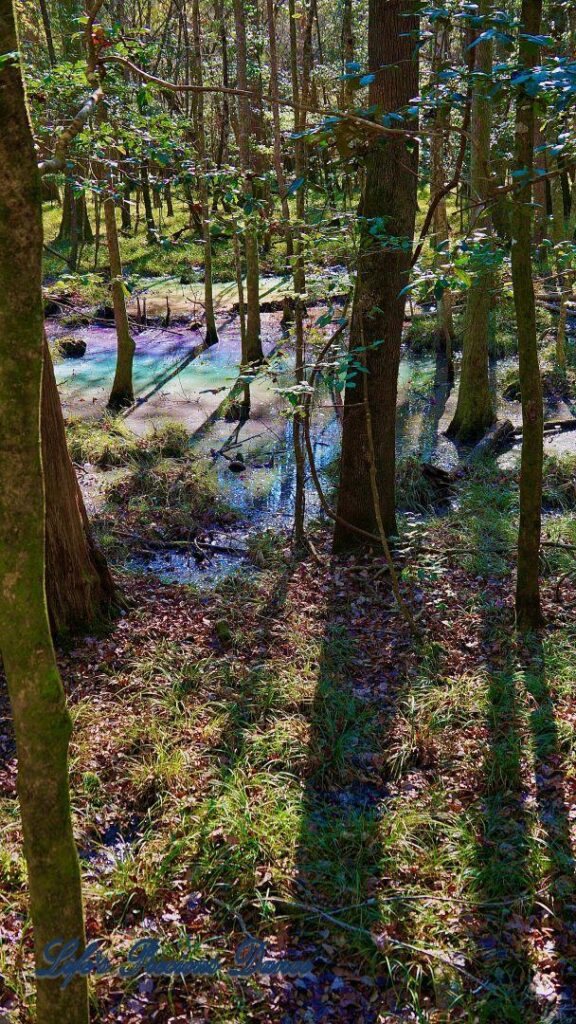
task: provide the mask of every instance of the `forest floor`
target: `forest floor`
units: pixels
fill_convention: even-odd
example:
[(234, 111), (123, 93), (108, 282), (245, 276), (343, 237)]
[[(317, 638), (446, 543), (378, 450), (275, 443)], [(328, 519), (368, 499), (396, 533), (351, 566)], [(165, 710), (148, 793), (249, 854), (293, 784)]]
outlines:
[[(540, 636), (526, 643), (515, 636), (513, 620), (513, 556), (518, 498), (516, 473), (490, 463), (459, 481), (448, 510), (405, 519), (398, 555), (404, 595), (418, 615), (418, 636), (412, 636), (392, 600), (385, 565), (378, 552), (332, 559), (326, 529), (318, 525), (313, 536), (323, 562), (293, 560), (286, 539), (269, 543), (262, 569), (229, 577), (209, 591), (116, 570), (130, 605), (107, 632), (69, 643), (59, 658), (74, 720), (71, 775), (77, 839), (81, 850), (89, 938), (102, 939), (112, 961), (121, 962), (138, 937), (155, 937), (166, 957), (219, 957), (227, 969), (247, 931), (265, 943), (267, 960), (309, 960), (307, 974), (234, 978), (224, 969), (214, 978), (106, 977), (94, 986), (93, 1020), (106, 1024), (213, 1022), (224, 1024), (330, 1021), (371, 1024), (460, 1021), (529, 1024), (575, 1020), (576, 1008), (576, 900), (573, 847), (576, 836), (575, 692), (576, 632), (573, 552), (552, 544), (576, 544), (569, 473), (549, 464), (542, 590), (548, 623)], [(31, 1021), (31, 947), (15, 785), (16, 767), (7, 711), (0, 734), (1, 926), (0, 1005), (11, 1024)]]
[[(576, 1020), (576, 698), (574, 684), (576, 657), (576, 507), (574, 433), (561, 436), (569, 452), (547, 458), (542, 576), (547, 625), (539, 636), (524, 642), (514, 633), (514, 554), (518, 509), (517, 453), (478, 465), (456, 482), (450, 497), (437, 507), (414, 459), (400, 466), (401, 534), (396, 554), (404, 597), (417, 616), (418, 635), (412, 635), (393, 601), (386, 565), (379, 551), (333, 558), (327, 524), (313, 521), (310, 531), (322, 562), (294, 559), (285, 531), (259, 530), (240, 569), (208, 586), (171, 583), (129, 568), (137, 541), (176, 543), (207, 526), (230, 527), (237, 515), (212, 476), (189, 458), (187, 431), (171, 424), (140, 438), (122, 424), (74, 423), (68, 440), (91, 499), (90, 512), (126, 599), (126, 609), (107, 629), (60, 645), (59, 660), (74, 722), (71, 778), (75, 825), (82, 863), (88, 937), (101, 940), (113, 964), (122, 964), (138, 938), (155, 938), (165, 958), (219, 958), (223, 968), (212, 978), (107, 975), (92, 985), (94, 1024), (197, 1024), (305, 1024), (331, 1022), (346, 1024), (559, 1024)], [(2, 692), (0, 717), (0, 1020), (32, 1024), (32, 947), (16, 788), (16, 762), (9, 712)], [(184, 273), (200, 246), (145, 246), (141, 237), (122, 240), (132, 288), (145, 276)], [(265, 944), (267, 961), (308, 961), (304, 975), (255, 973), (243, 978), (230, 974), (247, 932)], [(86, 273), (79, 297), (88, 305), (103, 301), (107, 289), (100, 276)], [(514, 331), (497, 323), (499, 356), (515, 350)], [(215, 245), (216, 280), (230, 279), (222, 247)], [(336, 235), (326, 257), (337, 264), (341, 245)], [(47, 256), (52, 279), (62, 272), (62, 261)], [(277, 246), (264, 270), (278, 274)], [(416, 422), (419, 444), (426, 427), (424, 412)], [(60, 210), (48, 211), (48, 226), (55, 229)], [(180, 210), (171, 231), (186, 223)]]

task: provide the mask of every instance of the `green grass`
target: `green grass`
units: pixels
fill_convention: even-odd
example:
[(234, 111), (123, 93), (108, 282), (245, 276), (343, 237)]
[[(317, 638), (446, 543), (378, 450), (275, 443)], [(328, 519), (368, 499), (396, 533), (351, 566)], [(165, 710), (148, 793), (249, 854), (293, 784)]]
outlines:
[[(119, 233), (120, 247), (126, 285), (129, 290), (139, 287), (149, 279), (157, 277), (184, 277), (189, 280), (203, 280), (204, 252), (203, 244), (193, 231), (186, 230), (189, 220), (188, 208), (181, 197), (174, 194), (174, 217), (160, 220), (155, 210), (159, 241), (155, 243), (148, 242), (143, 218), (130, 235)], [(50, 294), (61, 292), (73, 294), (80, 305), (95, 306), (109, 301), (107, 284), (108, 264), (103, 228), (97, 268), (95, 244), (86, 244), (81, 248), (77, 272), (73, 274), (65, 261), (56, 254), (68, 257), (69, 247), (56, 241), (61, 217), (61, 209), (56, 203), (44, 203), (44, 233), (49, 249), (44, 251), (44, 274)], [(312, 269), (333, 264), (347, 263), (353, 248), (351, 232), (332, 222), (332, 215), (324, 204), (315, 205), (312, 201), (308, 210), (310, 229), (307, 236), (308, 250), (306, 257)], [(229, 227), (223, 224), (213, 237), (213, 282), (227, 282), (235, 279), (232, 241)], [(286, 271), (286, 249), (281, 230), (271, 234), (269, 244), (265, 245), (262, 237), (260, 269), (262, 275), (283, 275)], [(93, 225), (94, 219), (89, 202), (89, 214)], [(171, 237), (179, 232), (181, 237), (175, 241)], [(119, 212), (116, 219), (120, 228)]]
[[(273, 557), (276, 541), (266, 537), (266, 568), (253, 580), (229, 578), (208, 595), (186, 588), (143, 590), (136, 581), (131, 617), (96, 648), (91, 638), (64, 658), (63, 677), (70, 680), (74, 728), (71, 775), (77, 834), (82, 849), (89, 928), (118, 951), (153, 928), (168, 952), (189, 937), (198, 955), (231, 954), (242, 924), (263, 939), (286, 933), (292, 946), (312, 943), (328, 963), (359, 977), (381, 978), (386, 1001), (416, 1021), (545, 1024), (547, 1012), (530, 990), (530, 979), (550, 970), (550, 943), (561, 961), (572, 918), (574, 867), (570, 834), (576, 772), (573, 676), (576, 630), (561, 614), (541, 639), (523, 642), (515, 636), (509, 606), (518, 507), (517, 474), (486, 463), (459, 483), (453, 510), (424, 519), (412, 533), (413, 549), (402, 575), (405, 587), (422, 598), (421, 637), (407, 645), (398, 618), (387, 619), (373, 565), (350, 565), (350, 575), (333, 590), (320, 584), (329, 571)], [(195, 507), (185, 460), (141, 461), (122, 500), (142, 503), (144, 517), (174, 494), (174, 510)], [(0, 799), (1, 886), (8, 913), (25, 914), (25, 885), (14, 796)], [(253, 989), (201, 982), (188, 995), (215, 1000), (211, 1019), (232, 1024), (259, 1019), (257, 979)], [(567, 553), (549, 548), (543, 568), (543, 587), (548, 600), (560, 575), (574, 567)], [(0, 966), (13, 991), (24, 993), (28, 946), (22, 963), (7, 946)], [(574, 541), (575, 521), (568, 513), (544, 522), (557, 539)], [(97, 1020), (112, 1021), (109, 986), (99, 982)], [(547, 464), (547, 485), (560, 489), (571, 469)], [(121, 846), (106, 845), (104, 835), (112, 824), (127, 838)], [(354, 568), (369, 577), (360, 601)], [(188, 899), (197, 900), (199, 910), (186, 917)], [(386, 622), (395, 640), (390, 651)]]
[(166, 423), (159, 427), (155, 427), (142, 437), (135, 434), (126, 424), (122, 418), (109, 416), (100, 421), (77, 419), (68, 420), (66, 428), (69, 451), (74, 462), (83, 464), (88, 463), (102, 468), (147, 466), (163, 458), (184, 458), (189, 452), (190, 438), (184, 427), (176, 423)]

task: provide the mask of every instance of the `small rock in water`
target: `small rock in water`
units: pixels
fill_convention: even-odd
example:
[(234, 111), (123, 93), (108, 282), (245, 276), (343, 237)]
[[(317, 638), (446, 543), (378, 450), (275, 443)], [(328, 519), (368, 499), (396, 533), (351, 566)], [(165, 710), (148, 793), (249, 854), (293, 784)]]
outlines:
[(87, 345), (84, 339), (73, 336), (64, 336), (58, 340), (58, 351), (63, 357), (70, 358), (80, 358), (84, 356), (86, 352)]

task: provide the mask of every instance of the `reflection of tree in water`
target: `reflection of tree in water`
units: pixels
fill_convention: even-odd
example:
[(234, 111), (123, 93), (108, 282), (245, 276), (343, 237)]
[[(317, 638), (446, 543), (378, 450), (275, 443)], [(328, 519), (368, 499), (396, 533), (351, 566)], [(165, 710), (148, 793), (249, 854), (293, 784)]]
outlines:
[[(399, 402), (397, 410), (397, 431), (396, 452), (398, 459), (414, 453), (424, 462), (441, 453), (444, 447), (444, 439), (439, 435), (438, 430), (452, 386), (449, 375), (448, 363), (445, 356), (441, 351), (437, 351), (435, 360), (432, 380), (424, 385), (425, 391), (412, 384)], [(407, 359), (403, 361), (413, 371), (424, 372), (432, 370), (431, 359)]]

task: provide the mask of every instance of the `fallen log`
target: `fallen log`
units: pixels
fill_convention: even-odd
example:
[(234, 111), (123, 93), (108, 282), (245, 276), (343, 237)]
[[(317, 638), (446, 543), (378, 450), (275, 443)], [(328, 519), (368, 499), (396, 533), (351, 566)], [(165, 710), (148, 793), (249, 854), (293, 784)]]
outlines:
[(422, 465), (422, 471), (423, 475), (436, 484), (448, 487), (453, 484), (460, 474), (459, 469), (448, 470), (431, 463), (424, 462)]
[[(576, 429), (576, 417), (572, 417), (562, 419), (545, 421), (543, 425), (543, 429), (545, 433), (549, 431), (558, 432), (570, 431)], [(521, 425), (514, 428), (514, 436), (517, 438), (522, 436), (523, 430)]]
[(465, 460), (465, 464), (468, 465), (489, 454), (496, 454), (514, 442), (516, 436), (514, 426), (510, 420), (506, 419), (496, 423), (474, 447)]

